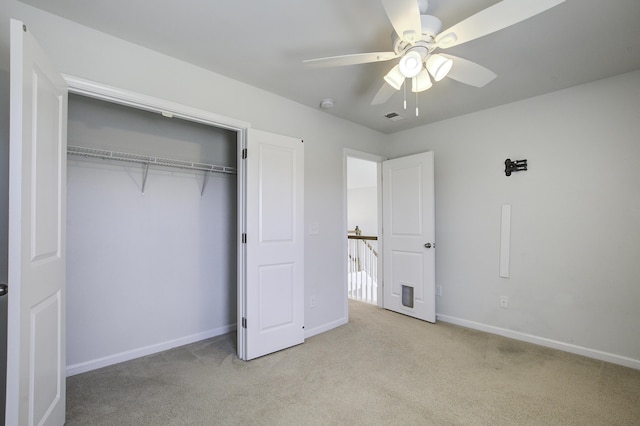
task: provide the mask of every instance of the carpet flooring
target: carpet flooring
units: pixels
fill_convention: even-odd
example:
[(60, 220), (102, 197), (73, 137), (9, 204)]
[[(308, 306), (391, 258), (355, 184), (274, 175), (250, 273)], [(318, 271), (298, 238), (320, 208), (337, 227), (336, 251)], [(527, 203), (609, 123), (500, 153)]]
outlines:
[(640, 425), (640, 371), (445, 323), (430, 324), (359, 302), (350, 301), (350, 323), (309, 339), (304, 344), (248, 362), (237, 359), (234, 333), (67, 378), (67, 425)]

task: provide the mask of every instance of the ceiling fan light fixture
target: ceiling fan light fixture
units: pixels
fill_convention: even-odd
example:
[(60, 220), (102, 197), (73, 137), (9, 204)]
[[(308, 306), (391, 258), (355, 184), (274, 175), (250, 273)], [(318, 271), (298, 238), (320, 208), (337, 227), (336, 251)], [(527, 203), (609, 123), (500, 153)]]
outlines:
[(384, 80), (392, 87), (397, 90), (400, 90), (405, 80), (405, 76), (401, 72), (398, 65), (396, 65), (385, 75)]
[(427, 58), (426, 63), (426, 67), (429, 72), (433, 77), (436, 82), (441, 80), (448, 74), (451, 69), (453, 65), (453, 61), (450, 59), (438, 54), (432, 54)]
[(403, 56), (399, 63), (399, 67), (400, 71), (404, 77), (408, 78), (412, 78), (419, 74), (422, 69), (422, 56), (416, 51), (410, 51)]
[(412, 92), (416, 93), (424, 91), (432, 87), (432, 82), (429, 74), (426, 69), (423, 69), (417, 76), (412, 79)]

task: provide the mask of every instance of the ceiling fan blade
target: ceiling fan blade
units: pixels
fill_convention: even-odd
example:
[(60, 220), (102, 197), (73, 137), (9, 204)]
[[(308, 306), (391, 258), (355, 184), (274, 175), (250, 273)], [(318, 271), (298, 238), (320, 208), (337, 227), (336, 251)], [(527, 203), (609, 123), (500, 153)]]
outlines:
[(391, 86), (385, 82), (379, 90), (374, 98), (371, 103), (371, 105), (378, 105), (386, 103), (393, 95), (397, 91)]
[(565, 1), (566, 0), (503, 0), (496, 4), (485, 9), (442, 32), (436, 38), (435, 40), (439, 48), (449, 48), (475, 39), (500, 30), (532, 17), (549, 9)]
[(400, 39), (411, 44), (420, 39), (422, 34), (422, 29), (420, 12), (418, 0), (382, 0), (383, 6), (391, 23)]
[(474, 62), (458, 57), (446, 54), (441, 54), (441, 55), (453, 61), (453, 65), (447, 76), (448, 77), (462, 83), (477, 87), (483, 87), (497, 77), (495, 73), (488, 69)]
[(328, 67), (333, 66), (341, 66), (352, 65), (376, 62), (386, 61), (397, 58), (399, 56), (394, 52), (369, 52), (371, 53), (352, 54), (305, 60), (302, 62), (308, 65)]

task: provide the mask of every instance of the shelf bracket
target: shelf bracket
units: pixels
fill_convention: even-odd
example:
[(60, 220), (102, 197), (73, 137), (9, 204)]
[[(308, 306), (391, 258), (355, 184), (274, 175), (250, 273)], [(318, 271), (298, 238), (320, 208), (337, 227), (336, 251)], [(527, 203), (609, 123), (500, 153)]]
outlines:
[(203, 179), (202, 187), (201, 192), (201, 198), (203, 198), (205, 189), (209, 176), (210, 172), (205, 172)]
[(149, 163), (145, 163), (145, 167), (144, 168), (142, 184), (141, 191), (143, 195), (144, 195), (147, 178), (148, 175)]

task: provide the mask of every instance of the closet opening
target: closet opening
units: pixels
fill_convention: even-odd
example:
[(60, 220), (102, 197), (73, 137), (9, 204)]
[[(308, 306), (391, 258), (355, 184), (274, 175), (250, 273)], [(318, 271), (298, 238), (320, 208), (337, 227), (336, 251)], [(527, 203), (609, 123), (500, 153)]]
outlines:
[(236, 329), (238, 256), (237, 222), (238, 196), (237, 156), (239, 135), (237, 131), (199, 123), (76, 94), (69, 94), (68, 111), (68, 145), (75, 154), (69, 154), (67, 160), (67, 255), (66, 320), (67, 375), (72, 375), (231, 332)]

